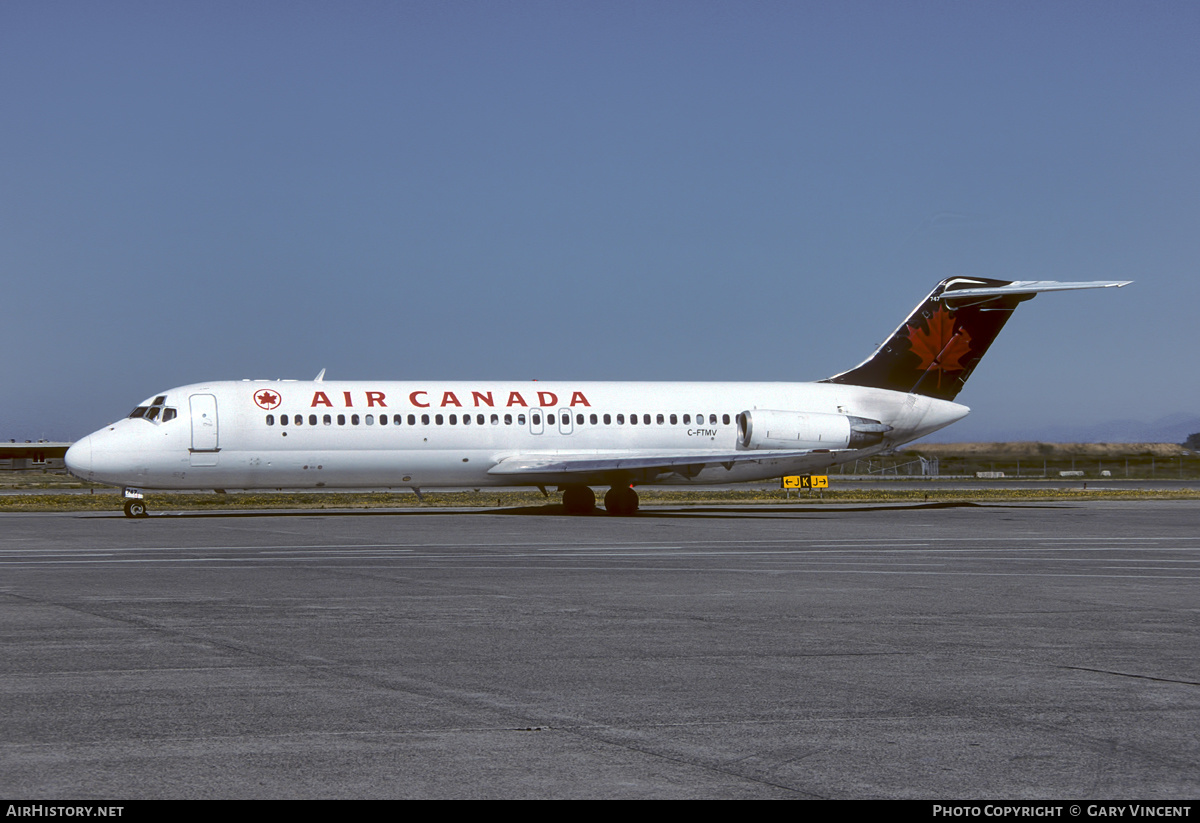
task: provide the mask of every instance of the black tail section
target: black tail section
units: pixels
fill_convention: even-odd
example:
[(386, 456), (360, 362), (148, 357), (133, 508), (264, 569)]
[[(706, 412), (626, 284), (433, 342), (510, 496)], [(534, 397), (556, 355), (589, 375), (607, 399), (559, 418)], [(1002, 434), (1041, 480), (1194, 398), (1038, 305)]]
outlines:
[(954, 293), (961, 290), (978, 291), (1009, 286), (1011, 282), (982, 278), (955, 277), (942, 281), (870, 358), (855, 368), (822, 381), (921, 394), (945, 400), (953, 400), (1019, 303), (1034, 297), (1034, 293), (1007, 294), (996, 296), (965, 294), (956, 299)]

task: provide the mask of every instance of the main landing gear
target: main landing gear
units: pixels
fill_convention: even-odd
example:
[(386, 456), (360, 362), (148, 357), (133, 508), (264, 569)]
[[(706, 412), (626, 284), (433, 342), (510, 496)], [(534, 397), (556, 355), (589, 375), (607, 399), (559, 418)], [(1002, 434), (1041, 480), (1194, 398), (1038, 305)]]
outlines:
[[(612, 487), (605, 495), (604, 503), (607, 514), (617, 516), (630, 516), (637, 512), (639, 504), (638, 494), (630, 487), (626, 485)], [(593, 513), (596, 508), (596, 496), (590, 487), (583, 485), (568, 485), (563, 488), (563, 505), (567, 513), (573, 515), (588, 515)]]
[(631, 516), (637, 512), (639, 505), (639, 498), (633, 488), (627, 485), (613, 487), (605, 494), (605, 508), (610, 515), (621, 516)]
[(595, 509), (595, 495), (590, 487), (582, 485), (568, 485), (563, 490), (563, 504), (567, 514), (578, 515), (584, 515), (591, 514)]
[(144, 500), (140, 499), (126, 499), (124, 506), (124, 512), (126, 517), (135, 518), (148, 517), (147, 507)]

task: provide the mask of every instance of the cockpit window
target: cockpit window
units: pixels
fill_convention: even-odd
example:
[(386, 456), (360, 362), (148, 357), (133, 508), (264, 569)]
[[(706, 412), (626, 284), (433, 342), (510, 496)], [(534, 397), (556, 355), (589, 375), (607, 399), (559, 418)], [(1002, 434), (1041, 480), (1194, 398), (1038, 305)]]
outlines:
[(149, 406), (138, 406), (130, 413), (129, 418), (139, 418), (153, 421), (166, 422), (175, 419), (177, 412), (176, 408), (165, 407), (166, 396), (157, 396)]

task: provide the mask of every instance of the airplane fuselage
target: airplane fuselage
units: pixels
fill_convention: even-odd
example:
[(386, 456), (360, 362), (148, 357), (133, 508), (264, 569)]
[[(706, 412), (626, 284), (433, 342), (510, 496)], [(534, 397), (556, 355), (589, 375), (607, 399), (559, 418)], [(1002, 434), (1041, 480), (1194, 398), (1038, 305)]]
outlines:
[[(507, 459), (536, 457), (609, 458), (607, 466), (571, 476), (570, 482), (597, 485), (623, 480), (635, 483), (704, 483), (750, 481), (815, 471), (890, 449), (959, 420), (970, 410), (956, 403), (904, 392), (826, 383), (421, 382), (360, 382), (240, 381), (190, 385), (165, 391), (137, 408), (160, 412), (125, 418), (81, 440), (71, 449), (71, 471), (90, 481), (152, 489), (363, 488), (536, 485), (566, 482), (561, 472), (528, 470), (518, 475), (497, 470)], [(843, 442), (805, 442), (806, 455), (705, 465), (706, 456), (747, 450), (739, 437), (738, 415), (749, 410), (796, 410), (825, 419), (865, 418), (891, 427), (877, 444), (849, 450)], [(658, 453), (696, 457), (693, 470), (632, 468), (621, 477), (610, 460)]]

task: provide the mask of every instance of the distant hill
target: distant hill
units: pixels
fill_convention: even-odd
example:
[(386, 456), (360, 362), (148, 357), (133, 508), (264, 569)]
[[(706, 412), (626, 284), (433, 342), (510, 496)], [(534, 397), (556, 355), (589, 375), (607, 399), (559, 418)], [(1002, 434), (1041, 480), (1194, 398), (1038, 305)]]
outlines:
[(936, 433), (931, 437), (937, 441), (943, 441), (950, 437), (1007, 442), (1080, 443), (1181, 443), (1192, 433), (1200, 432), (1200, 416), (1180, 412), (1151, 421), (1122, 419), (1088, 424), (1069, 424), (1013, 429), (988, 428), (980, 424), (973, 425), (970, 418), (948, 430)]
[(916, 443), (903, 447), (900, 451), (923, 456), (942, 458), (952, 456), (981, 458), (990, 457), (998, 460), (1033, 459), (1045, 459), (1050, 460), (1078, 458), (1097, 459), (1115, 459), (1134, 456), (1177, 457), (1189, 454), (1187, 450), (1175, 443), (1053, 443), (1030, 441), (1010, 441), (1006, 442), (961, 443)]

